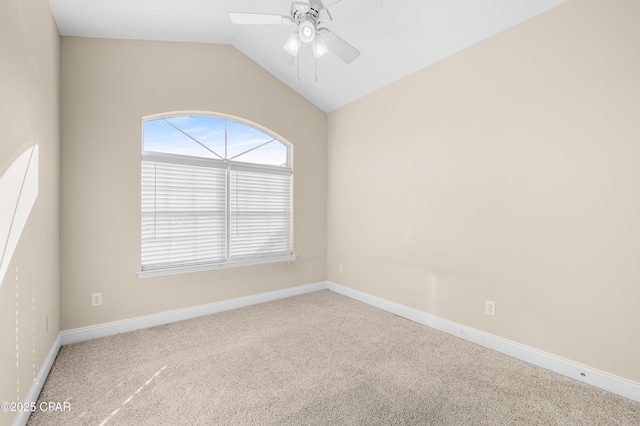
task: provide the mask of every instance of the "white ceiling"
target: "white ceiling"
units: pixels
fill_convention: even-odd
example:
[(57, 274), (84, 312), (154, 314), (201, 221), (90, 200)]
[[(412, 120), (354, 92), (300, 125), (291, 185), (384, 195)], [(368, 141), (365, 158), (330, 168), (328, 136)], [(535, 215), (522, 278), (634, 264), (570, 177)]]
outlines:
[[(256, 25), (232, 25), (228, 17), (229, 11), (289, 15), (291, 0), (49, 0), (60, 34), (78, 36), (130, 39), (181, 41), (230, 44), (324, 111), (330, 112), (397, 80), (562, 3), (565, 0), (385, 0), (382, 8), (366, 9), (374, 0), (344, 0), (330, 7), (334, 21), (324, 25), (361, 51), (361, 56), (348, 65), (331, 53), (317, 61), (317, 83), (311, 49), (306, 44), (300, 52), (300, 82), (297, 78), (297, 63), (291, 66), (279, 64), (282, 47), (292, 31), (292, 26)], [(325, 0), (328, 5), (336, 0)]]

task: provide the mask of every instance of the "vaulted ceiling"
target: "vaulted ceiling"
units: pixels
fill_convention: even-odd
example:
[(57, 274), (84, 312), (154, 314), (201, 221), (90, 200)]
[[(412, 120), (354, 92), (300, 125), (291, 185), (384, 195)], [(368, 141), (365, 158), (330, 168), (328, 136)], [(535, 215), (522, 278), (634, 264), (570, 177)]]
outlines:
[(316, 61), (309, 46), (303, 44), (297, 61), (292, 65), (283, 65), (280, 59), (285, 42), (292, 32), (292, 27), (283, 25), (233, 25), (229, 18), (228, 12), (244, 12), (289, 15), (292, 3), (288, 0), (49, 0), (59, 31), (61, 35), (127, 39), (178, 41), (230, 44), (324, 111), (330, 112), (382, 87), (554, 7), (565, 0), (383, 0), (383, 7), (377, 7), (381, 0), (324, 0), (325, 5), (336, 3), (329, 7), (334, 20), (323, 25), (357, 48), (362, 54), (350, 64), (346, 64), (331, 52)]

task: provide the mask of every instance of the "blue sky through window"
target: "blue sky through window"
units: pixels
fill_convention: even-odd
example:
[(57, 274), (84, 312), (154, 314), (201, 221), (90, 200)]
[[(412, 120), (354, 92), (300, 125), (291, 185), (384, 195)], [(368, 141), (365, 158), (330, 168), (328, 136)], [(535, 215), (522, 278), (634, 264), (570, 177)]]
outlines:
[[(269, 135), (252, 127), (233, 121), (220, 118), (203, 116), (177, 116), (144, 122), (143, 145), (145, 151), (149, 151), (205, 158), (227, 159), (242, 162), (283, 166), (287, 166), (288, 151), (286, 146)], [(226, 122), (226, 151), (225, 148), (225, 120)]]

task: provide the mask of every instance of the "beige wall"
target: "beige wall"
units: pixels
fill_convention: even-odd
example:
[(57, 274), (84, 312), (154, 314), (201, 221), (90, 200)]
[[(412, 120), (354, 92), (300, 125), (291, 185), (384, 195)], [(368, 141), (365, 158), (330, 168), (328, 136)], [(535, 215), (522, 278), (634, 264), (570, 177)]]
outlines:
[[(329, 185), (328, 206), (328, 279), (345, 285), (635, 381), (640, 382), (638, 325), (640, 321), (640, 66), (640, 3), (634, 0), (571, 0), (544, 14), (331, 113), (328, 120)], [(485, 316), (485, 299), (497, 302), (497, 316)], [(344, 274), (338, 274), (338, 264), (344, 264)]]
[[(24, 401), (59, 331), (59, 75), (59, 36), (46, 0), (29, 1), (3, 0), (0, 4), (0, 260), (6, 267), (0, 279), (0, 401)], [(17, 197), (27, 170), (21, 156), (25, 151), (31, 158), (31, 167), (18, 212), (15, 214)], [(0, 411), (0, 424), (12, 424), (16, 413)], [(19, 236), (14, 244), (7, 244), (9, 234)], [(46, 325), (47, 314), (49, 318), (47, 332)]]
[[(326, 280), (326, 115), (232, 47), (219, 45), (62, 37), (61, 47), (62, 132), (61, 170), (62, 190), (61, 213), (61, 289), (62, 329), (69, 329), (150, 314)], [(152, 114), (187, 110), (207, 111), (241, 117), (271, 130), (293, 144), (294, 184), (294, 250), (298, 257), (296, 262), (236, 268), (155, 278), (138, 279), (136, 275), (140, 268), (140, 162), (142, 117)], [(103, 306), (92, 308), (90, 301), (93, 292), (103, 293)]]

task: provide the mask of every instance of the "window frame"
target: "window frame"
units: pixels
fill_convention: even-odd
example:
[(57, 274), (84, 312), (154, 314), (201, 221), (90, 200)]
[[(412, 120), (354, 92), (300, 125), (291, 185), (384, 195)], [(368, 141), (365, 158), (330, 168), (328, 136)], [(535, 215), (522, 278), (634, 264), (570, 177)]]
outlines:
[[(158, 114), (142, 117), (141, 126), (141, 145), (140, 176), (143, 177), (143, 165), (145, 161), (211, 168), (224, 169), (226, 174), (225, 203), (225, 213), (226, 217), (225, 230), (226, 259), (221, 262), (215, 262), (187, 265), (179, 265), (149, 268), (145, 269), (142, 263), (143, 238), (142, 233), (142, 200), (143, 188), (140, 180), (140, 227), (140, 270), (137, 274), (138, 278), (147, 278), (237, 267), (294, 261), (298, 257), (294, 252), (294, 239), (293, 228), (294, 210), (293, 195), (294, 191), (293, 178), (293, 145), (272, 131), (252, 122), (242, 118), (225, 114), (196, 111), (182, 111), (177, 112)], [(275, 141), (285, 146), (287, 150), (287, 159), (286, 166), (279, 166), (236, 161), (227, 159), (209, 158), (152, 151), (145, 151), (144, 128), (145, 123), (156, 120), (174, 118), (176, 117), (209, 117), (234, 122), (261, 132), (270, 137)], [(249, 258), (233, 259), (229, 249), (231, 244), (230, 233), (231, 226), (230, 215), (231, 210), (230, 191), (231, 176), (233, 171), (246, 171), (258, 173), (262, 172), (274, 175), (289, 175), (289, 189), (288, 240), (287, 245), (289, 250), (283, 253), (257, 255)], [(227, 136), (225, 131), (225, 147), (227, 144)]]

